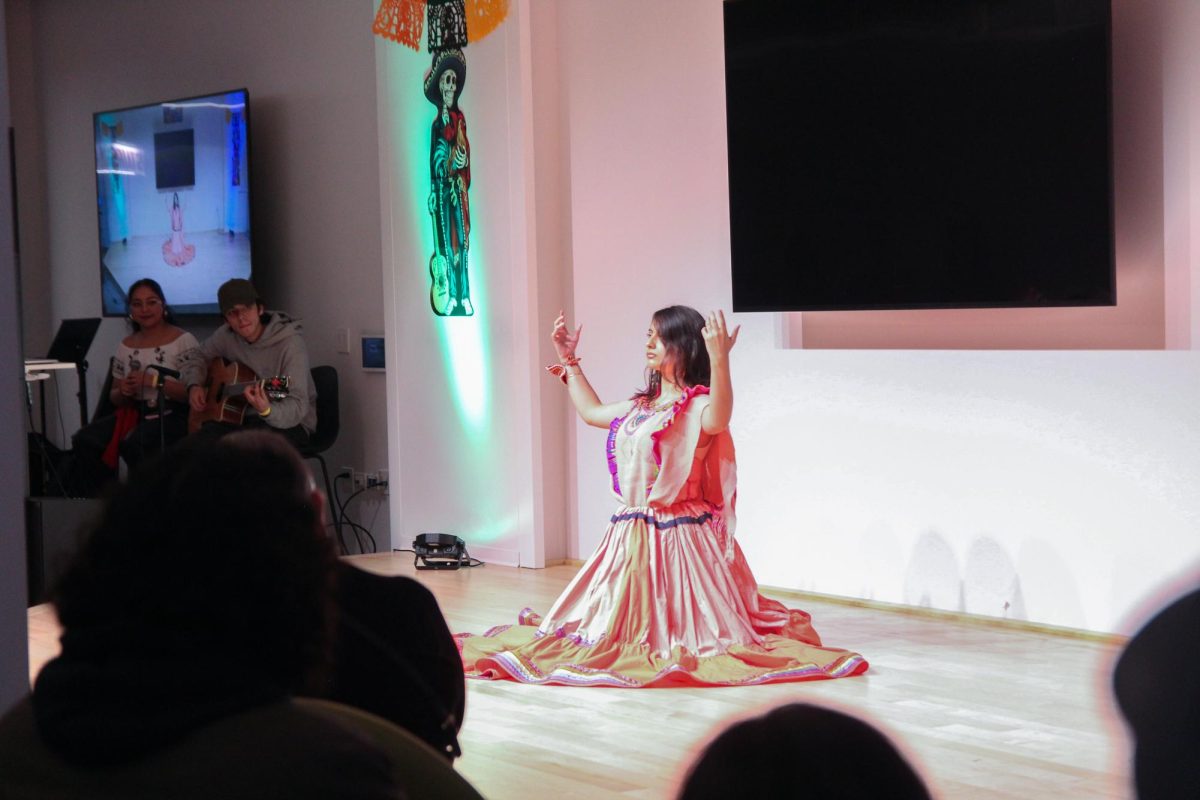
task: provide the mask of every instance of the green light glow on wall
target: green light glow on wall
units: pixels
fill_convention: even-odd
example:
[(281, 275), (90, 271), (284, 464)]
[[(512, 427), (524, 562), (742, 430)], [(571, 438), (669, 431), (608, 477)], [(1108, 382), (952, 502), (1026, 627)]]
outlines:
[(518, 527), (518, 518), (516, 514), (510, 514), (498, 519), (492, 519), (472, 530), (472, 541), (491, 542), (505, 539), (512, 536)]
[(461, 319), (448, 318), (438, 326), (443, 334), (443, 346), (450, 372), (455, 400), (461, 416), (473, 432), (480, 432), (487, 420), (488, 375), (485, 342), (477, 320), (472, 324), (463, 324)]

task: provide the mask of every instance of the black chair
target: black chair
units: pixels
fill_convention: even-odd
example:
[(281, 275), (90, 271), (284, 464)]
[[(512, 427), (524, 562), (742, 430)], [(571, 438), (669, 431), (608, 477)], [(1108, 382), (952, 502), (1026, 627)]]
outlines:
[[(300, 449), (301, 455), (307, 459), (315, 459), (319, 462), (325, 483), (327, 502), (333, 505), (335, 496), (326, 462), (322, 454), (336, 442), (340, 427), (338, 377), (336, 369), (332, 366), (317, 366), (310, 369), (317, 396), (316, 403), (317, 425), (315, 430), (311, 433), (307, 444)], [(330, 513), (333, 518), (339, 546), (344, 549), (341, 520), (337, 509), (330, 507)]]

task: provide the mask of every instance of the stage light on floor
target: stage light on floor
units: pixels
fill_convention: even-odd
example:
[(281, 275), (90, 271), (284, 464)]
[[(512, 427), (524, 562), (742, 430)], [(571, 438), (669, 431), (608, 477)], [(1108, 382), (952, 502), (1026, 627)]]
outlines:
[(470, 559), (463, 539), (453, 535), (441, 533), (422, 533), (413, 540), (414, 564), (417, 569), (455, 569), (470, 565)]

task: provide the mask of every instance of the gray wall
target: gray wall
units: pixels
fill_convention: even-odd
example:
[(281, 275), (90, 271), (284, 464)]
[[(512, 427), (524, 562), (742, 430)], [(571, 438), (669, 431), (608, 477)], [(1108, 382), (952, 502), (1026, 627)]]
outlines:
[[(337, 366), (341, 381), (341, 434), (328, 463), (372, 470), (387, 468), (384, 375), (363, 373), (357, 359), (357, 337), (363, 331), (383, 331), (377, 123), (372, 0), (104, 0), (7, 0), (14, 125), (16, 129), (25, 344), (30, 355), (42, 355), (60, 319), (98, 314), (99, 300), (91, 115), (95, 111), (246, 86), (250, 91), (254, 234), (259, 288), (270, 305), (303, 318), (312, 362)], [(106, 318), (91, 352), (90, 401), (96, 399), (106, 358), (126, 331), (120, 321)], [(388, 517), (382, 498), (367, 496), (355, 510), (373, 529), (382, 550), (388, 548)], [(73, 379), (66, 375), (60, 385), (63, 426), (68, 434), (77, 424)], [(335, 331), (348, 328), (354, 353), (336, 353)], [(201, 337), (212, 328), (194, 327)]]
[[(0, 544), (0, 711), (6, 709), (28, 689), (28, 672), (25, 597), (26, 590), (23, 510), (25, 446), (22, 419), (24, 393), (21, 376), (17, 304), (16, 264), (13, 251), (11, 194), (0, 190), (0, 377), (0, 451), (5, 455), (0, 461)], [(10, 123), (7, 64), (4, 42), (0, 37), (0, 131), (7, 130)], [(9, 178), (8, 159), (0, 159), (0, 187), (8, 186)], [(4, 30), (4, 14), (0, 8), (0, 35)]]

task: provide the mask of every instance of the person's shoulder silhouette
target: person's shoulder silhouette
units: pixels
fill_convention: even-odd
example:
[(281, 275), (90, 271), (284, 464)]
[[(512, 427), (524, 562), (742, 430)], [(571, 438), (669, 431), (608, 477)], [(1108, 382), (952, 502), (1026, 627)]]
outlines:
[(1134, 737), (1134, 780), (1140, 800), (1165, 800), (1169, 798), (1196, 797), (1200, 792), (1200, 672), (1196, 668), (1200, 655), (1200, 589), (1196, 589), (1172, 602), (1147, 622), (1132, 638), (1118, 659), (1113, 678), (1115, 697)]
[(435, 597), (422, 583), (404, 576), (388, 576), (372, 573), (342, 561), (338, 568), (334, 655), (329, 684), (321, 695), (375, 713), (412, 732), (451, 760), (461, 754), (456, 734), (462, 725), (466, 694), (462, 660)]

